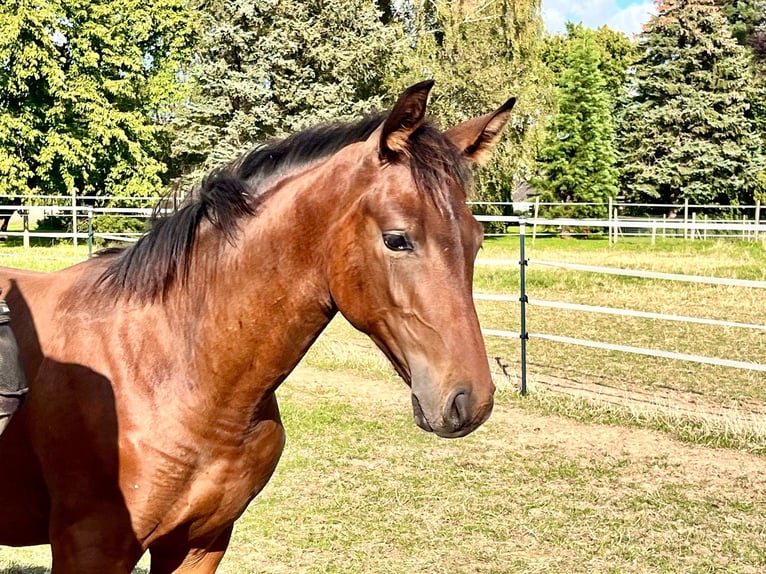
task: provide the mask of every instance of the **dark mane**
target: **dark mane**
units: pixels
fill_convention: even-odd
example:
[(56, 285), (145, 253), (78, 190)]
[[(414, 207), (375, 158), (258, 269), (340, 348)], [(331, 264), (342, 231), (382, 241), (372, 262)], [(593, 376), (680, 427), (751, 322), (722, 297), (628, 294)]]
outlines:
[[(376, 114), (350, 124), (327, 124), (304, 130), (284, 139), (263, 144), (226, 166), (212, 172), (190, 196), (185, 206), (169, 217), (155, 218), (151, 230), (132, 246), (119, 250), (111, 250), (108, 255), (112, 257), (98, 281), (104, 293), (114, 297), (126, 296), (146, 301), (162, 299), (176, 282), (184, 283), (187, 279), (198, 230), (203, 221), (208, 221), (219, 232), (223, 240), (234, 243), (241, 221), (257, 214), (265, 182), (271, 178), (288, 173), (317, 160), (330, 156), (348, 145), (366, 140), (385, 119), (385, 114)], [(410, 138), (410, 159), (412, 175), (418, 189), (441, 209), (450, 215), (455, 187), (462, 191), (461, 201), (466, 199), (472, 177), (471, 168), (457, 149), (434, 127), (424, 123)]]
[(366, 140), (385, 118), (385, 114), (373, 114), (354, 123), (346, 124), (337, 123), (322, 125), (300, 131), (282, 140), (277, 140), (258, 146), (231, 164), (229, 168), (234, 170), (238, 178), (246, 180), (253, 188), (258, 188), (262, 182), (279, 173), (284, 173), (322, 158), (332, 155), (350, 144)]

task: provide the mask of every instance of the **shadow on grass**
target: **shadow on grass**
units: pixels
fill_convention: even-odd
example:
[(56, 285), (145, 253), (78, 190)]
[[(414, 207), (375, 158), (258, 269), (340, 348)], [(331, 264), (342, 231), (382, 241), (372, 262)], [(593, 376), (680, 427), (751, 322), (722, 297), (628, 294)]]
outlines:
[[(51, 236), (34, 236), (29, 238), (29, 245), (32, 247), (53, 247), (60, 244), (72, 244), (71, 239)], [(24, 245), (23, 241), (23, 237), (17, 236), (8, 236), (0, 234), (0, 245), (7, 247), (21, 247)]]
[[(8, 568), (0, 570), (0, 574), (49, 574), (51, 568), (36, 566), (13, 565)], [(149, 574), (149, 570), (142, 568), (137, 568), (133, 570), (133, 574)]]

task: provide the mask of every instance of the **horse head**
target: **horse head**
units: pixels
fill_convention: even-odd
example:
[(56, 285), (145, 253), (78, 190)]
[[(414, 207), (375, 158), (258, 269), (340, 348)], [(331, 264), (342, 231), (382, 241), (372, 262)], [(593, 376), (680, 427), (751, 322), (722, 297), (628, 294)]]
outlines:
[(460, 437), (472, 432), (488, 418), (493, 406), (494, 387), (472, 294), (474, 260), (483, 240), (483, 230), (466, 205), (473, 177), (472, 169), (488, 152), (506, 124), (514, 101), (510, 100), (493, 113), (470, 120), (443, 133), (425, 121), (427, 97), (433, 81), (419, 83), (405, 91), (380, 127), (360, 145), (366, 148), (354, 181), (359, 188), (354, 205), (342, 219), (335, 223), (330, 259), (331, 295), (336, 306), (352, 325), (370, 336), (411, 389), (414, 420), (423, 429), (443, 437)]

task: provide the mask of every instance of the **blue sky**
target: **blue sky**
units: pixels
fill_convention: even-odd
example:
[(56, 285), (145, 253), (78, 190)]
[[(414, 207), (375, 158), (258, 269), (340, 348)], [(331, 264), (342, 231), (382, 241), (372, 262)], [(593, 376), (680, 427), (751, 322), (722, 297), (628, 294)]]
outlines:
[(605, 24), (613, 29), (622, 31), (629, 35), (639, 33), (642, 26), (655, 10), (652, 0), (542, 0), (542, 13), (547, 30), (552, 33), (564, 31), (565, 21), (580, 22), (589, 27), (596, 28)]

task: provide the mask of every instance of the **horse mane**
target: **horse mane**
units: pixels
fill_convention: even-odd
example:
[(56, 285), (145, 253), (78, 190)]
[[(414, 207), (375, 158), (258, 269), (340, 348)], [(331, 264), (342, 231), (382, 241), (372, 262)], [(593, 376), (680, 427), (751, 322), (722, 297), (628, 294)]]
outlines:
[[(154, 217), (151, 229), (130, 247), (106, 250), (101, 256), (108, 260), (97, 282), (102, 292), (115, 298), (124, 296), (148, 302), (165, 298), (173, 284), (187, 281), (199, 227), (206, 220), (217, 230), (224, 241), (235, 242), (242, 219), (257, 215), (268, 181), (276, 176), (284, 175), (320, 159), (331, 156), (347, 146), (367, 139), (386, 118), (386, 114), (374, 114), (350, 124), (337, 123), (322, 125), (300, 131), (286, 138), (262, 144), (229, 164), (210, 173), (188, 197), (184, 205), (169, 217)], [(409, 153), (412, 175), (418, 189), (439, 207), (452, 215), (451, 203), (456, 186), (462, 191), (464, 201), (469, 193), (472, 174), (470, 166), (459, 151), (443, 135), (441, 131), (427, 123), (417, 129), (410, 139)]]

